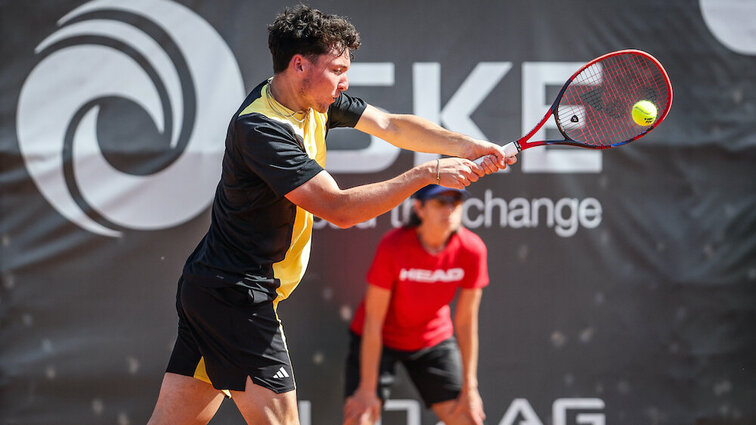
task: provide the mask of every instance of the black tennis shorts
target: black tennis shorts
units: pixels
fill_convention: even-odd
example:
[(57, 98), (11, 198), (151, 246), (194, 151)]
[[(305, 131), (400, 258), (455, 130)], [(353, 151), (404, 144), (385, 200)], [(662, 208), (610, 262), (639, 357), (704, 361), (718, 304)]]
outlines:
[[(452, 337), (432, 347), (422, 349), (415, 351), (402, 351), (383, 347), (379, 368), (378, 389), (378, 397), (384, 402), (390, 397), (391, 387), (395, 381), (395, 367), (397, 363), (402, 363), (427, 407), (437, 403), (456, 399), (462, 388), (462, 376), (461, 357), (456, 339)], [(350, 341), (345, 370), (345, 398), (350, 396), (358, 389), (360, 377), (360, 359), (361, 337), (350, 330)]]
[(295, 380), (281, 325), (270, 297), (262, 297), (251, 289), (240, 286), (220, 286), (214, 281), (186, 274), (179, 280), (176, 305), (179, 318), (178, 336), (166, 371), (199, 379), (212, 384), (215, 389), (224, 390), (244, 391), (247, 375), (256, 384), (278, 393), (284, 393), (295, 389)]

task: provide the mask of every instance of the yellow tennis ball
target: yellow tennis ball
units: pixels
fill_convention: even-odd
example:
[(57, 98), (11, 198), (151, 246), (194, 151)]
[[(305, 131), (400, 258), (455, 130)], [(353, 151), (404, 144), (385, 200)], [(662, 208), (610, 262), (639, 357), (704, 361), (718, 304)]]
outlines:
[(648, 126), (654, 123), (657, 117), (657, 109), (655, 105), (651, 102), (646, 100), (642, 100), (634, 104), (632, 110), (632, 117), (635, 123), (642, 126)]

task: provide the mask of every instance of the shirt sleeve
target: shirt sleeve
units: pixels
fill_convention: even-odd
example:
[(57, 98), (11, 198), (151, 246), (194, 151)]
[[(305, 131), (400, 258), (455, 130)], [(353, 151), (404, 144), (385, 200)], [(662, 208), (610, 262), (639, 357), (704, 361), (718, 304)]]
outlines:
[(392, 253), (396, 250), (391, 248), (393, 246), (388, 238), (384, 238), (378, 245), (374, 259), (368, 271), (366, 279), (369, 284), (382, 288), (392, 290), (397, 276), (394, 265), (393, 257)]
[(329, 107), (328, 114), (327, 128), (346, 127), (353, 127), (356, 125), (367, 106), (366, 102), (359, 98), (350, 96), (342, 92), (333, 104)]
[(481, 240), (477, 240), (480, 242), (476, 244), (476, 248), (472, 253), (469, 265), (470, 270), (467, 270), (465, 275), (470, 277), (465, 279), (461, 287), (467, 289), (483, 288), (489, 284), (489, 280), (487, 256), (487, 248)]
[(324, 169), (306, 153), (302, 142), (294, 132), (283, 124), (271, 121), (260, 114), (253, 113), (238, 118), (235, 124), (234, 150), (236, 149), (246, 166), (257, 175), (274, 191), (276, 195), (282, 197), (309, 180)]

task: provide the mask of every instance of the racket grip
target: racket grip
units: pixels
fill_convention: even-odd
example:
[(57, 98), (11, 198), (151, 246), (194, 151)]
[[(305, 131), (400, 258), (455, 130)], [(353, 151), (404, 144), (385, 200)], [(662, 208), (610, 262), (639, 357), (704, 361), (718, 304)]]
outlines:
[[(521, 149), (519, 149), (519, 145), (515, 142), (511, 142), (505, 145), (500, 148), (505, 157), (512, 157), (519, 153)], [(486, 156), (483, 156), (473, 161), (475, 164), (480, 165)]]

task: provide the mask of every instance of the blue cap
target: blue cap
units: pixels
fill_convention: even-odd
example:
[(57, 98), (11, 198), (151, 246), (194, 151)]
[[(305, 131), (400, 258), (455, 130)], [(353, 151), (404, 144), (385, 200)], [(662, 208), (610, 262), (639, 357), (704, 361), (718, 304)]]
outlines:
[(423, 201), (433, 198), (438, 195), (445, 193), (451, 192), (456, 193), (460, 193), (462, 196), (464, 198), (468, 196), (468, 192), (464, 189), (458, 189), (446, 187), (434, 184), (432, 184), (422, 188), (416, 192), (413, 196), (413, 198)]

